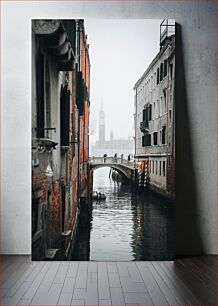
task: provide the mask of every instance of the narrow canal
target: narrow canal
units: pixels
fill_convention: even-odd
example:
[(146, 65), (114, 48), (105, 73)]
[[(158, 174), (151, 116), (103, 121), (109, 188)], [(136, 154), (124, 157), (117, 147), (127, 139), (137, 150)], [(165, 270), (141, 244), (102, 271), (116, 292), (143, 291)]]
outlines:
[(143, 195), (131, 193), (130, 185), (119, 185), (109, 178), (109, 168), (103, 168), (95, 171), (93, 189), (106, 194), (107, 199), (103, 202), (92, 201), (93, 203), (89, 219), (81, 217), (78, 228), (75, 250), (71, 260), (113, 261), (152, 260), (174, 260), (175, 244), (174, 237), (175, 233), (174, 218), (174, 208), (173, 204), (151, 192)]

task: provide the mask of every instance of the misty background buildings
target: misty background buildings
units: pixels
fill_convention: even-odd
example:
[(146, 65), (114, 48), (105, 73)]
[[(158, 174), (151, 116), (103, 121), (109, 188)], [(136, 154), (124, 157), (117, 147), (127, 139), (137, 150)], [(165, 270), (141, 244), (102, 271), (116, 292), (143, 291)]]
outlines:
[(99, 138), (94, 145), (91, 146), (90, 155), (91, 156), (102, 157), (105, 153), (109, 156), (114, 156), (116, 153), (118, 157), (122, 155), (126, 157), (130, 154), (133, 158), (134, 146), (134, 140), (133, 136), (129, 135), (130, 136), (126, 139), (122, 138), (121, 139), (117, 139), (114, 135), (112, 130), (111, 130), (109, 139), (106, 139), (106, 134), (105, 115), (103, 103), (102, 101), (99, 116), (99, 128), (98, 132)]
[(90, 110), (90, 144), (94, 145), (99, 138), (99, 116), (102, 100), (105, 114), (105, 137), (108, 141), (112, 130), (115, 139), (128, 139), (129, 136), (134, 136), (134, 127), (133, 112), (134, 114), (133, 89), (134, 85), (144, 72), (145, 68), (148, 67), (153, 58), (159, 51), (160, 25), (162, 20), (156, 19), (152, 20), (148, 19), (85, 19), (85, 25), (90, 46), (89, 51), (91, 62), (91, 83), (90, 92), (92, 104)]

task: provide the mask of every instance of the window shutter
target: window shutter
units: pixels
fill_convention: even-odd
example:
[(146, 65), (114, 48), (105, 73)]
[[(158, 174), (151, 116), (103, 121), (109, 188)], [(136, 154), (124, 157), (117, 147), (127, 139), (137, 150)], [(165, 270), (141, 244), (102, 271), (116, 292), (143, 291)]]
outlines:
[(63, 87), (65, 88), (62, 87), (61, 92), (61, 103), (60, 107), (61, 111), (60, 113), (61, 115), (61, 146), (69, 146), (69, 129), (70, 103), (70, 91), (67, 90), (67, 86)]
[(160, 69), (158, 67), (157, 69), (157, 84), (159, 84), (159, 80), (160, 82), (159, 77)]
[(76, 94), (76, 103), (79, 110), (79, 114), (81, 115), (84, 113), (84, 109), (85, 93), (85, 87), (84, 82), (82, 76), (82, 72), (77, 72), (77, 77)]
[(167, 60), (164, 60), (164, 77), (167, 76)]

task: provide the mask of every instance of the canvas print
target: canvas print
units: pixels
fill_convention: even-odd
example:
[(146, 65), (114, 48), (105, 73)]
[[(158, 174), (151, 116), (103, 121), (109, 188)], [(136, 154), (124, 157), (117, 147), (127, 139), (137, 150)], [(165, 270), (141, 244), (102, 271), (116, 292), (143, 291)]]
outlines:
[(119, 261), (174, 260), (175, 254), (175, 88), (175, 21), (166, 19), (160, 20), (106, 19), (33, 19), (32, 24), (32, 47), (31, 51), (32, 69), (32, 260)]

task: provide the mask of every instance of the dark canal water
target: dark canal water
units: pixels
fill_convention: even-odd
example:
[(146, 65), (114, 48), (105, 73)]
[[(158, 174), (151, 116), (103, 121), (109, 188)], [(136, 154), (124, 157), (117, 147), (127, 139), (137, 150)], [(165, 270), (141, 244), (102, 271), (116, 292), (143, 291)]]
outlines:
[(82, 212), (79, 224), (77, 237), (74, 254), (72, 256), (71, 260), (113, 261), (153, 260), (173, 260), (175, 251), (174, 249), (175, 245), (174, 237), (175, 233), (174, 218), (174, 205), (151, 192), (143, 195), (131, 193), (130, 185), (118, 185), (114, 183), (112, 179), (109, 179), (109, 168), (103, 168), (94, 171), (94, 184), (93, 189), (106, 194), (106, 201), (100, 203), (93, 200), (93, 205), (91, 210), (89, 219), (82, 217), (86, 215)]

